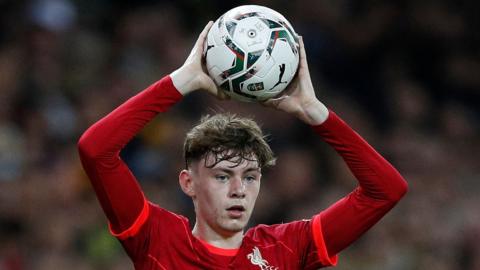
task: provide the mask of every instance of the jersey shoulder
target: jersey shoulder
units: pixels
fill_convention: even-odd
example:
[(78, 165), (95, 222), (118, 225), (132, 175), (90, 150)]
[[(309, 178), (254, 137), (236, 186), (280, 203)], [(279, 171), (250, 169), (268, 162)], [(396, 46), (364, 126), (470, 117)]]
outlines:
[(186, 217), (167, 210), (163, 208), (158, 205), (151, 202), (148, 202), (150, 209), (150, 220), (154, 222), (157, 221), (161, 221), (161, 222), (163, 226), (174, 225), (185, 224), (189, 224), (189, 220)]
[(187, 218), (169, 211), (151, 202), (148, 202), (145, 221), (136, 225), (140, 227), (136, 231), (136, 233), (120, 239), (124, 248), (134, 261), (144, 256), (142, 255), (149, 253), (153, 250), (167, 248), (170, 243), (180, 243), (188, 241), (189, 229), (189, 222)]

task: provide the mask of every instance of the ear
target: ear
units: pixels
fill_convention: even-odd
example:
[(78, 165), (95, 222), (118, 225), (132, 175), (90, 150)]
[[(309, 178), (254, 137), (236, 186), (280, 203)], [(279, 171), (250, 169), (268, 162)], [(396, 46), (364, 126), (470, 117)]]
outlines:
[(192, 177), (192, 171), (184, 169), (184, 170), (181, 171), (179, 175), (179, 183), (183, 192), (190, 197), (194, 198), (195, 196), (195, 192), (194, 185)]

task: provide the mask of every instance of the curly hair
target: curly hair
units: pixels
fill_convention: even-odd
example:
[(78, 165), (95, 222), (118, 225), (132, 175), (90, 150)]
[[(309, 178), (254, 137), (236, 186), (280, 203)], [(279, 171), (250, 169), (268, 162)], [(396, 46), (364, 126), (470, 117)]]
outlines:
[(202, 117), (199, 124), (192, 128), (186, 135), (184, 146), (184, 154), (186, 169), (194, 162), (210, 155), (214, 157), (214, 162), (211, 164), (207, 164), (207, 159), (205, 159), (205, 166), (211, 168), (220, 162), (226, 160), (236, 163), (233, 167), (240, 165), (245, 160), (251, 161), (256, 160), (260, 168), (272, 166), (275, 164), (275, 155), (266, 141), (266, 137), (256, 122), (249, 118), (240, 117), (234, 114), (226, 113), (220, 113), (213, 115), (207, 115)]

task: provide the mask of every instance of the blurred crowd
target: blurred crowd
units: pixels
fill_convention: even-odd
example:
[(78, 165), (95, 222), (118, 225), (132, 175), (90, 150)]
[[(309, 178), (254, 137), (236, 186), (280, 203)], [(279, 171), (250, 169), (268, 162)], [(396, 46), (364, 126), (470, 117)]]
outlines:
[[(273, 8), (285, 15), (304, 38), (310, 67), (318, 97), (343, 118), (394, 164), (409, 183), (409, 193), (380, 223), (340, 255), (338, 270), (480, 270), (480, 165), (477, 154), (480, 150), (480, 31), (479, 2), (472, 0), (383, 1), (323, 0), (279, 1), (269, 0), (247, 2), (211, 0), (141, 1), (19, 0), (2, 0), (0, 4), (0, 270), (105, 269), (134, 269), (116, 239), (109, 235), (105, 218), (78, 158), (76, 143), (83, 131), (125, 100), (182, 64), (199, 32), (209, 20), (214, 20), (229, 9), (240, 4), (255, 3)], [(168, 209), (193, 218), (192, 202), (178, 189), (177, 174), (183, 165), (181, 148), (185, 132), (197, 122), (202, 114), (229, 111), (255, 118), (269, 135), (272, 146), (278, 157), (277, 166), (265, 172), (261, 192), (251, 224), (263, 223), (270, 224), (310, 217), (350, 192), (357, 183), (337, 154), (312, 132), (310, 128), (289, 116), (257, 105), (231, 101), (221, 102), (203, 93), (193, 93), (166, 113), (160, 115), (127, 146), (122, 155), (137, 177), (149, 199)]]

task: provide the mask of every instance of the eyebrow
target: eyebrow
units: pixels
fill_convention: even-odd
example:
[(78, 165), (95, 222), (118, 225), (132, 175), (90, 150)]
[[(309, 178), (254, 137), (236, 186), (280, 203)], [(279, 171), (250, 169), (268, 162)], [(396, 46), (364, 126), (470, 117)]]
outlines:
[[(223, 171), (224, 172), (229, 174), (233, 174), (235, 172), (231, 169), (225, 168), (213, 168), (213, 170)], [(247, 169), (243, 171), (243, 173), (248, 172), (256, 171), (257, 172), (261, 172), (260, 167), (251, 167), (247, 168)]]

